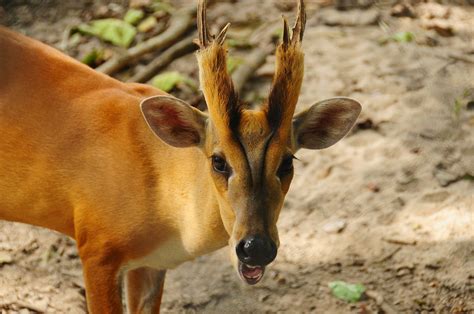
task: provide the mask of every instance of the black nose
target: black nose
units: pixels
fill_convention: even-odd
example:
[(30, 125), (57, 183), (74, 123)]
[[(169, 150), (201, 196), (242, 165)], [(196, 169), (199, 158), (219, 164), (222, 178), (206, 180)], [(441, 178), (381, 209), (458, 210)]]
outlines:
[(274, 242), (269, 238), (265, 236), (253, 235), (254, 236), (249, 236), (240, 241), (236, 247), (236, 252), (238, 257), (240, 261), (248, 265), (257, 266), (264, 266), (272, 262), (275, 258), (277, 254), (277, 248)]

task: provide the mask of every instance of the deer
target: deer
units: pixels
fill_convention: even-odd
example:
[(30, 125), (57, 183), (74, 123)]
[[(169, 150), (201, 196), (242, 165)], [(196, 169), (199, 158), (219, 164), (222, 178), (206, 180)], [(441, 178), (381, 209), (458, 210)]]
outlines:
[(24, 223), (51, 229), (75, 239), (83, 268), (87, 305), (89, 313), (122, 313), (125, 303), (129, 313), (159, 313), (166, 271), (195, 258), (227, 246), (231, 254), (231, 262), (244, 284), (254, 285), (262, 279), (266, 267), (276, 258), (279, 245), (277, 221), (294, 173), (293, 160), (298, 149), (323, 149), (333, 145), (345, 136), (353, 126), (362, 108), (356, 100), (340, 97), (323, 100), (294, 115), (303, 80), (304, 60), (302, 45), (306, 16), (303, 0), (298, 0), (296, 21), (291, 31), (284, 17), (282, 42), (277, 46), (275, 71), (268, 98), (260, 104), (245, 104), (240, 100), (226, 67), (227, 50), (225, 40), (229, 23), (216, 35), (210, 34), (206, 18), (206, 0), (199, 0), (197, 13), (198, 43), (197, 57), (201, 90), (208, 108), (207, 113), (149, 85), (123, 82), (97, 72), (49, 46), (4, 28), (0, 31), (0, 219)]

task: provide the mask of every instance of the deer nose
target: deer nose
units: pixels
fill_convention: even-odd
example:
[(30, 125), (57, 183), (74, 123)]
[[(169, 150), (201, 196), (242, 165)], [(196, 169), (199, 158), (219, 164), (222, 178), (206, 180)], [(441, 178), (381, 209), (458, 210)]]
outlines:
[(275, 244), (269, 237), (265, 236), (256, 235), (252, 235), (245, 238), (240, 241), (236, 247), (236, 252), (239, 259), (242, 263), (253, 266), (264, 266), (272, 262), (275, 258), (277, 254), (277, 248)]

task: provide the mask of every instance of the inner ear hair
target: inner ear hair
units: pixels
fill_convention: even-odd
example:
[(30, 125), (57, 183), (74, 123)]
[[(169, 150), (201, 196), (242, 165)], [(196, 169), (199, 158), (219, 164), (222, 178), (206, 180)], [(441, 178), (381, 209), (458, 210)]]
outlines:
[(181, 100), (171, 96), (155, 96), (143, 100), (140, 106), (144, 117), (151, 130), (162, 140), (171, 146), (180, 147), (199, 146), (204, 143), (207, 115), (199, 110), (193, 107)]
[(308, 109), (296, 115), (293, 120), (293, 135), (297, 148), (319, 149), (323, 149), (331, 146), (344, 137), (350, 130), (355, 123), (361, 111), (361, 107), (358, 101), (349, 98), (341, 97), (328, 99), (317, 103)]

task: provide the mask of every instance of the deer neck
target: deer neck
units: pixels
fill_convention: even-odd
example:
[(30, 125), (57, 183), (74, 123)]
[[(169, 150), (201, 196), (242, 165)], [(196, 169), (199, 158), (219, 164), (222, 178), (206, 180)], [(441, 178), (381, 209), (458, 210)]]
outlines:
[(170, 232), (174, 240), (180, 242), (191, 257), (196, 257), (219, 249), (227, 244), (229, 236), (224, 227), (222, 222), (216, 188), (210, 174), (209, 164), (205, 155), (197, 148), (174, 148), (162, 142), (153, 135), (146, 125), (143, 131), (150, 149), (150, 158), (153, 158), (155, 177), (157, 181), (153, 193), (155, 197), (153, 210), (157, 213), (157, 223)]

